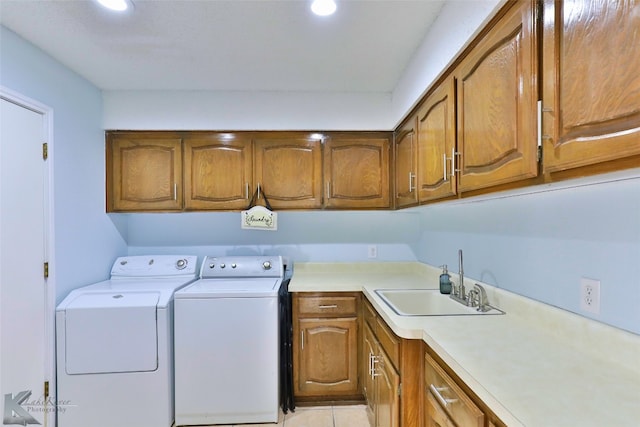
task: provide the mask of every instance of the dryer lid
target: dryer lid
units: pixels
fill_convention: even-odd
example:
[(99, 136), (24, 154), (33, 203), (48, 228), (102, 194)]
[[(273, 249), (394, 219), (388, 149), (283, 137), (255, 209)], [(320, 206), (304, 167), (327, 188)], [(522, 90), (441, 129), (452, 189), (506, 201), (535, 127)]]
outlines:
[(84, 374), (155, 371), (158, 365), (158, 336), (156, 316), (156, 306), (159, 296), (159, 292), (106, 292), (102, 293), (81, 294), (67, 306), (64, 319), (66, 362), (65, 367), (68, 374)]
[(75, 309), (113, 308), (154, 307), (158, 304), (160, 292), (122, 292), (112, 291), (114, 292), (94, 293), (80, 294), (67, 305), (66, 310)]

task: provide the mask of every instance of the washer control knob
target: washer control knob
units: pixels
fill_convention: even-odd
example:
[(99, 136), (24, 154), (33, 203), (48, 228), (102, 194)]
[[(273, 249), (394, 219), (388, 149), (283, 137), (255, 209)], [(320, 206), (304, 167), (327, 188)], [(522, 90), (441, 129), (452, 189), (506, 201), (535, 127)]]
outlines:
[(237, 264), (236, 263), (232, 263), (231, 266), (234, 270), (237, 266)]
[(214, 263), (210, 263), (209, 266), (210, 269), (212, 269), (216, 266), (215, 265)]
[(220, 268), (224, 269), (226, 266), (224, 263), (221, 263), (220, 266)]
[(185, 268), (186, 268), (188, 261), (185, 259), (181, 259), (176, 262), (176, 267), (178, 270), (182, 270)]
[(271, 261), (264, 261), (262, 265), (264, 270), (270, 270), (272, 266), (271, 263)]

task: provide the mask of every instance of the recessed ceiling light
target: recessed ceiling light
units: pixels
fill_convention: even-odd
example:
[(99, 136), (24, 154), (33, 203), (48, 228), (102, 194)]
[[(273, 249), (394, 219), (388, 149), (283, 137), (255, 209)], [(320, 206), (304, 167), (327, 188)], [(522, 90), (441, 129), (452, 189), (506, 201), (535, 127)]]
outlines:
[(129, 0), (97, 0), (101, 5), (111, 10), (118, 11), (124, 11), (131, 7), (132, 5)]
[(317, 15), (322, 16), (327, 16), (333, 14), (336, 10), (337, 6), (334, 0), (314, 0), (311, 6), (311, 10)]

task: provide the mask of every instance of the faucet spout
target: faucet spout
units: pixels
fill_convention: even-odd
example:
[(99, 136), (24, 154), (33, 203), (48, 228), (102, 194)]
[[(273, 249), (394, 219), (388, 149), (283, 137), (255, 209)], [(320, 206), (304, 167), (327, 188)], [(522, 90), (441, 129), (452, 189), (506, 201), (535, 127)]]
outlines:
[(463, 253), (462, 249), (459, 249), (458, 253), (459, 263), (459, 294), (463, 299), (466, 294), (464, 284), (464, 276), (463, 257)]

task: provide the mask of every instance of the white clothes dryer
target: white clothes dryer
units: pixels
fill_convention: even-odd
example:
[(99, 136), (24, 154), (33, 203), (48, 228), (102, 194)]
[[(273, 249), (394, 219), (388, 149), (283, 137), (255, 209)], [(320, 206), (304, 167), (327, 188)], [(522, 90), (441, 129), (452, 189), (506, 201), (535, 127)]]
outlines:
[(74, 290), (56, 308), (57, 383), (58, 423), (59, 427), (171, 427), (174, 419), (173, 378), (173, 293), (197, 278), (197, 256), (156, 255), (123, 257), (116, 259), (111, 271), (111, 279)]

